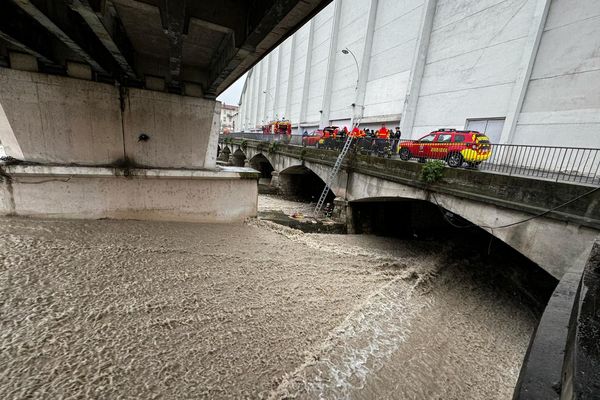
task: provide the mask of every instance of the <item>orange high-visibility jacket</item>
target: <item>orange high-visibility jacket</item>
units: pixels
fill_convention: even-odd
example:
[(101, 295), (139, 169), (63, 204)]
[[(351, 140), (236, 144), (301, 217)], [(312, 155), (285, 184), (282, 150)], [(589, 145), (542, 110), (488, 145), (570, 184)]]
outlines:
[(377, 138), (382, 139), (389, 139), (389, 131), (384, 127), (382, 127), (377, 133)]

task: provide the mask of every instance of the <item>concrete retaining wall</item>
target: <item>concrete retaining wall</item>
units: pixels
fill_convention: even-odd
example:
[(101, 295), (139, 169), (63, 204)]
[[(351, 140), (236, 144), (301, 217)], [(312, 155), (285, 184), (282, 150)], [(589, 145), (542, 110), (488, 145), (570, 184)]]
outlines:
[(6, 166), (2, 170), (2, 182), (0, 186), (0, 214), (7, 215), (92, 219), (103, 218), (203, 222), (237, 222), (257, 215), (257, 172), (247, 168), (231, 168), (220, 171), (209, 171), (141, 169), (123, 170), (109, 168), (75, 167)]

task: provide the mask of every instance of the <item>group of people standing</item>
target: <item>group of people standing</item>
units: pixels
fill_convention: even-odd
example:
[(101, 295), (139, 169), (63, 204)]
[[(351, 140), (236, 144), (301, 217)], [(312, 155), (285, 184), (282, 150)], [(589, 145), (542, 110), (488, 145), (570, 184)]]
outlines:
[(349, 132), (347, 127), (331, 129), (324, 129), (323, 134), (323, 139), (327, 139), (331, 138), (335, 139), (350, 136), (357, 139), (362, 138), (381, 139), (391, 141), (391, 149), (393, 153), (397, 152), (397, 147), (401, 137), (401, 131), (399, 127), (397, 127), (393, 130), (386, 128), (385, 123), (378, 129), (360, 129), (357, 125)]

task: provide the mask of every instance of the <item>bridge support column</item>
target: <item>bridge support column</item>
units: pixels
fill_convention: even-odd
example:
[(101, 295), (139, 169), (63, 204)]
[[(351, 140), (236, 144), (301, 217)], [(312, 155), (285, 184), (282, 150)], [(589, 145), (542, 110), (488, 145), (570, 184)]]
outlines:
[[(2, 178), (0, 214), (85, 218), (103, 218), (179, 219), (211, 222), (239, 220), (256, 213), (256, 189), (249, 182), (241, 183), (250, 171), (230, 169), (226, 172), (216, 166), (220, 103), (212, 100), (132, 88), (120, 88), (113, 85), (78, 79), (0, 68), (0, 104), (4, 113), (0, 113), (0, 141), (8, 143), (7, 155), (26, 163), (18, 166), (0, 165)], [(232, 191), (239, 192), (235, 197), (240, 206), (225, 208)], [(186, 180), (194, 180), (188, 185), (181, 185)], [(195, 202), (193, 207), (182, 199)]]
[(271, 180), (270, 185), (275, 188), (280, 188), (280, 184), (279, 173), (278, 171), (272, 171), (271, 174)]
[(345, 218), (346, 224), (346, 228), (347, 234), (356, 234), (355, 224), (354, 217), (354, 213), (352, 205), (348, 202), (346, 200), (346, 205), (345, 209), (346, 219)]

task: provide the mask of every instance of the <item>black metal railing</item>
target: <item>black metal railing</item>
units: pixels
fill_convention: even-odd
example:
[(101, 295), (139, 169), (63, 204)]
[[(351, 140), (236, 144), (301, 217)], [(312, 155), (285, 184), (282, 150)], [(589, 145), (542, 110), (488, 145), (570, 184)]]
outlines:
[[(600, 185), (600, 149), (512, 144), (477, 144), (474, 149), (465, 145), (462, 149), (458, 143), (428, 143), (409, 140), (364, 138), (356, 138), (353, 146), (354, 152), (383, 157), (400, 158), (406, 161), (411, 160), (425, 161), (439, 159), (455, 167), (466, 167), (503, 174), (531, 177), (538, 179), (596, 185)], [(344, 137), (322, 139), (312, 136), (290, 135), (267, 135), (259, 133), (238, 133), (228, 134), (226, 137), (258, 140), (271, 142), (276, 141), (292, 145), (315, 147), (337, 151), (343, 146)]]

